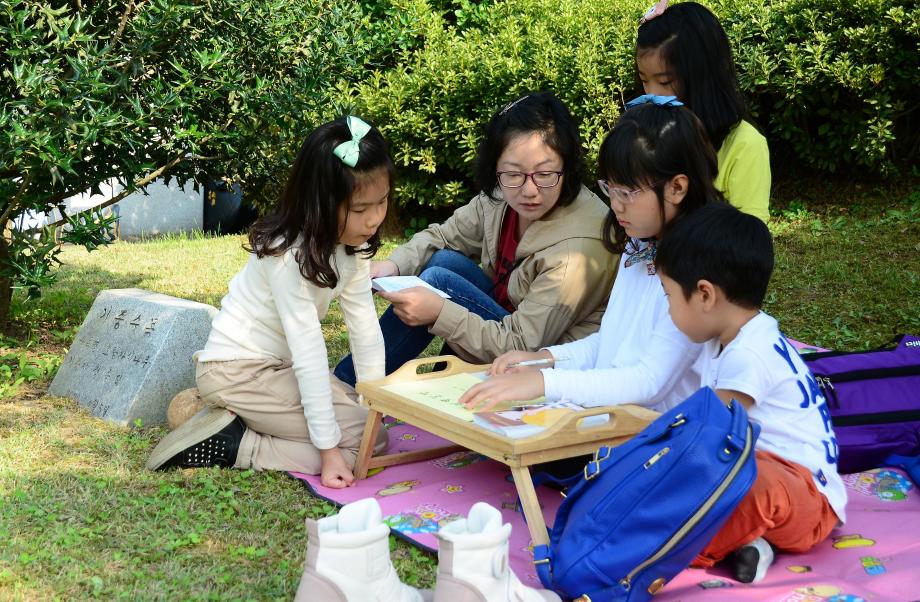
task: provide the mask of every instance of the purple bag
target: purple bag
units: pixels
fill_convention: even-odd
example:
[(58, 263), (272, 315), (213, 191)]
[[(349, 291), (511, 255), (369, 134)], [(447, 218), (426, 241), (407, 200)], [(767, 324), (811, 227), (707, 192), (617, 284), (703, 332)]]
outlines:
[(820, 352), (802, 355), (813, 374), (827, 401), (839, 448), (838, 469), (841, 473), (857, 472), (881, 466), (889, 455), (913, 456), (920, 453), (920, 337), (900, 334), (891, 344), (894, 348), (860, 352)]

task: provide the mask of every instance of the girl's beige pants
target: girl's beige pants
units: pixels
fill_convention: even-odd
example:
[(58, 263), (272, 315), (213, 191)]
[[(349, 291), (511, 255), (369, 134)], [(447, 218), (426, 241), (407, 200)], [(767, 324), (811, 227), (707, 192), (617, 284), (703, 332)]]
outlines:
[[(311, 443), (297, 381), (290, 361), (258, 359), (214, 362), (199, 362), (196, 367), (196, 379), (200, 396), (206, 405), (228, 409), (241, 417), (247, 427), (240, 446), (235, 467), (243, 469), (293, 471), (308, 474), (318, 474), (322, 471), (319, 450)], [(368, 413), (368, 409), (358, 404), (358, 396), (354, 389), (330, 374), (333, 408), (343, 436), (338, 446), (349, 465), (353, 467), (359, 448)], [(387, 446), (387, 429), (380, 428), (374, 453), (381, 453)]]

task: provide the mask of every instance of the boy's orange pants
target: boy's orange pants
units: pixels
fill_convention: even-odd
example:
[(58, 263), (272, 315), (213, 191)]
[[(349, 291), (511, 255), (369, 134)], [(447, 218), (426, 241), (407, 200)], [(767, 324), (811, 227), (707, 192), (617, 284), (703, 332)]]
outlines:
[(717, 534), (690, 566), (708, 568), (739, 548), (761, 536), (780, 551), (795, 553), (805, 552), (825, 539), (838, 523), (838, 518), (825, 497), (818, 490), (809, 471), (804, 467), (767, 451), (756, 451), (757, 477), (752, 487)]

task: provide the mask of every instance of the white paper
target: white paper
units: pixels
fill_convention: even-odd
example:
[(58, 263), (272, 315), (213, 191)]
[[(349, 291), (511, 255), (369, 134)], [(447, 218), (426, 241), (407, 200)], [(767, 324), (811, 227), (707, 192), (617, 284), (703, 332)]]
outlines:
[(375, 290), (389, 292), (395, 292), (414, 287), (423, 287), (433, 291), (447, 300), (450, 296), (442, 291), (432, 286), (423, 280), (416, 276), (411, 276), (399, 276), (379, 277), (372, 280), (372, 288)]

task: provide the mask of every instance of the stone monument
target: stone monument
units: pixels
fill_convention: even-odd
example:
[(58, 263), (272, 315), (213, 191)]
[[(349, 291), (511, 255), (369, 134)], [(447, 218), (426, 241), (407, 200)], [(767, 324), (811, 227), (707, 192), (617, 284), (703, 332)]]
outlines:
[(210, 331), (211, 320), (218, 310), (212, 306), (139, 289), (111, 289), (100, 292), (93, 304), (49, 389), (52, 395), (71, 397), (90, 410), (93, 415), (121, 425), (133, 424), (139, 418), (144, 426), (165, 423), (168, 403), (177, 392), (195, 385), (192, 353), (203, 348)]

